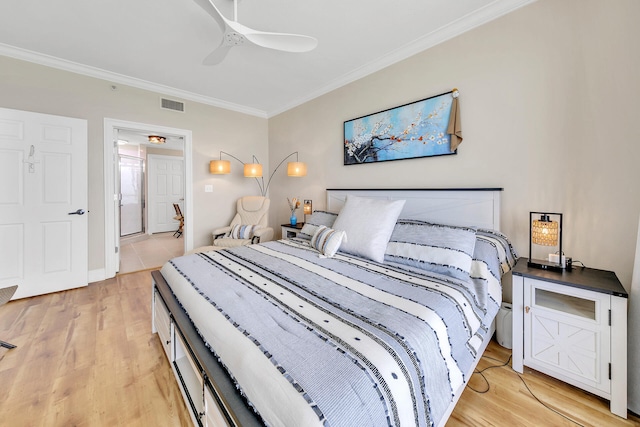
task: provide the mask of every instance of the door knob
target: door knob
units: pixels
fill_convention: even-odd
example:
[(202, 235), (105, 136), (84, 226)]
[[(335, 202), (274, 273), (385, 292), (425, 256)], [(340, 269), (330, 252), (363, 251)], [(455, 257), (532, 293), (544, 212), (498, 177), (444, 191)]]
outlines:
[(81, 215), (85, 214), (85, 211), (81, 209), (79, 209), (73, 212), (69, 212), (68, 215)]

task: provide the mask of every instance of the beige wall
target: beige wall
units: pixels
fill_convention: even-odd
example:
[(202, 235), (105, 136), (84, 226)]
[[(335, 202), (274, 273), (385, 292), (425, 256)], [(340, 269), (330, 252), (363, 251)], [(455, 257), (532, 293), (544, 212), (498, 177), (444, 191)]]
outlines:
[[(186, 129), (193, 131), (194, 245), (208, 244), (210, 228), (229, 222), (237, 197), (258, 192), (254, 181), (242, 178), (240, 164), (232, 160), (233, 173), (227, 177), (208, 174), (208, 161), (223, 149), (245, 160), (254, 154), (273, 169), (284, 156), (296, 150), (310, 166), (307, 178), (289, 178), (280, 170), (271, 185), (271, 222), (275, 227), (289, 218), (286, 197), (311, 198), (316, 209), (324, 206), (324, 188), (471, 187), (504, 187), (502, 229), (511, 237), (521, 255), (527, 256), (528, 218), (529, 210), (551, 210), (565, 213), (565, 253), (591, 267), (613, 269), (628, 289), (630, 283), (640, 203), (637, 186), (640, 181), (640, 129), (634, 121), (640, 110), (639, 65), (640, 31), (633, 20), (640, 15), (640, 2), (633, 0), (542, 0), (420, 54), (268, 120), (187, 101), (185, 114), (159, 110), (159, 94), (122, 85), (112, 92), (112, 83), (0, 56), (0, 106), (10, 108), (88, 119), (89, 137), (89, 269), (104, 269), (103, 119), (108, 118)], [(460, 88), (464, 141), (456, 156), (352, 166), (342, 166), (342, 127), (343, 121), (447, 91), (454, 87)], [(214, 185), (214, 193), (204, 193), (205, 183)]]
[[(103, 125), (106, 118), (191, 130), (193, 138), (193, 174), (194, 242), (196, 246), (210, 244), (210, 230), (230, 221), (235, 200), (244, 194), (258, 194), (256, 184), (239, 176), (239, 163), (235, 165), (234, 175), (220, 177), (208, 174), (208, 161), (217, 157), (220, 150), (228, 151), (242, 159), (249, 159), (252, 154), (268, 161), (267, 119), (255, 117), (197, 103), (186, 101), (186, 113), (180, 113), (159, 109), (159, 94), (118, 84), (118, 91), (111, 90), (112, 83), (106, 81), (0, 56), (0, 107), (80, 118), (88, 120), (89, 220), (89, 270), (99, 271), (105, 268), (104, 210)], [(213, 184), (214, 193), (204, 193), (204, 184)]]
[[(541, 0), (424, 52), (275, 117), (269, 120), (269, 148), (272, 165), (294, 150), (300, 150), (301, 160), (308, 162), (308, 177), (295, 179), (279, 173), (271, 185), (272, 225), (286, 222), (288, 215), (286, 197), (311, 198), (316, 209), (325, 206), (324, 188), (378, 188), (503, 187), (502, 230), (510, 236), (521, 256), (528, 255), (528, 211), (548, 210), (565, 213), (565, 253), (591, 267), (615, 270), (626, 288), (630, 286), (640, 203), (640, 128), (637, 124), (640, 110), (640, 28), (635, 21), (640, 14), (640, 3), (635, 0)], [(448, 91), (454, 87), (459, 88), (464, 139), (457, 155), (374, 164), (343, 166), (343, 121)]]

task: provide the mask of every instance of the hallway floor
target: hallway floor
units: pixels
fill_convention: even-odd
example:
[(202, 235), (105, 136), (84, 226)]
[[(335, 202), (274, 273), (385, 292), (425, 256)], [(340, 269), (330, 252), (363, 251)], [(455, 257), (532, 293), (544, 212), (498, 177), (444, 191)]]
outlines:
[(148, 235), (147, 234), (121, 238), (120, 251), (120, 269), (119, 274), (127, 273), (161, 267), (165, 262), (174, 257), (184, 255), (184, 237), (175, 238), (171, 232)]

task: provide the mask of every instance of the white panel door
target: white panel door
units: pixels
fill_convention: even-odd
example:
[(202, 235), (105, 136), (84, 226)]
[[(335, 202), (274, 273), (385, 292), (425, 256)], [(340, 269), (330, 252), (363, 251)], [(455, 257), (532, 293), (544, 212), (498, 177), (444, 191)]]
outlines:
[(179, 226), (179, 222), (172, 218), (177, 214), (175, 214), (174, 203), (179, 204), (184, 215), (184, 161), (182, 157), (178, 157), (158, 155), (149, 155), (147, 164), (148, 168), (148, 190), (149, 194), (147, 207), (149, 216), (149, 233), (154, 233), (176, 231)]
[(88, 267), (87, 248), (88, 244), (87, 217), (87, 125), (83, 120), (0, 108), (0, 286), (18, 284), (14, 299), (43, 294), (87, 285)]

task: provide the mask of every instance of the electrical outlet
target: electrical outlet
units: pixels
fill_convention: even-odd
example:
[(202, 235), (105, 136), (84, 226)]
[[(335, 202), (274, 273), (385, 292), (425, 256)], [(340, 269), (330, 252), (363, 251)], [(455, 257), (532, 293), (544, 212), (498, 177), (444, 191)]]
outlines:
[[(559, 255), (557, 254), (549, 254), (548, 260), (550, 261), (548, 262), (556, 263), (556, 265), (559, 261)], [(562, 259), (562, 265), (565, 265), (566, 261), (566, 258), (563, 254)]]
[[(573, 258), (569, 257), (562, 256), (562, 265), (561, 263), (562, 268), (566, 269), (567, 270), (572, 270), (572, 259)], [(549, 254), (549, 262), (556, 264), (558, 264), (558, 258), (559, 258), (558, 254)]]
[(204, 191), (208, 193), (213, 192), (213, 185), (205, 185), (204, 190)]

